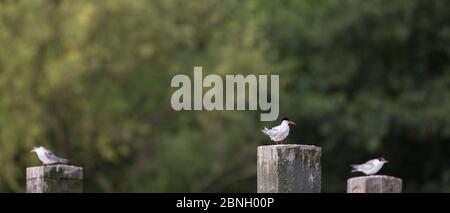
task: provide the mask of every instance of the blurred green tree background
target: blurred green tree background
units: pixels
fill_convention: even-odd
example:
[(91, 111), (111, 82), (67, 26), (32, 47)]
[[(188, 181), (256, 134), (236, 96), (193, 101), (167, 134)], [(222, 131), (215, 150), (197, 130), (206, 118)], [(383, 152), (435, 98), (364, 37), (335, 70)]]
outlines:
[(390, 161), (380, 173), (403, 178), (405, 192), (450, 192), (450, 7), (450, 2), (439, 0), (358, 0), (214, 1), (76, 0), (1, 0), (0, 8), (0, 192), (24, 192), (25, 167), (41, 164), (35, 155), (28, 152), (36, 145), (44, 145), (62, 157), (68, 157), (74, 165), (84, 166), (86, 192), (256, 192), (256, 146), (272, 143), (258, 131), (262, 127), (276, 125), (279, 121), (259, 122), (259, 111), (174, 111), (170, 106), (170, 98), (175, 89), (170, 87), (171, 77), (180, 73), (192, 75), (194, 66), (203, 66), (203, 74), (280, 74), (280, 117), (286, 116), (298, 122), (286, 142), (318, 145), (322, 147), (322, 188), (324, 192), (344, 192), (347, 178), (351, 177), (349, 165), (382, 156)]

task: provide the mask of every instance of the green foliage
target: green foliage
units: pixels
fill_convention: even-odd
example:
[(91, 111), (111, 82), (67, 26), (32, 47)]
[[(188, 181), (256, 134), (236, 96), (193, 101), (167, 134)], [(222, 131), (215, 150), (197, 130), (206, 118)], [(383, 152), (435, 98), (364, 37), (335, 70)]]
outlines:
[(449, 191), (450, 173), (448, 152), (450, 148), (450, 25), (449, 2), (436, 0), (362, 1), (351, 0), (289, 1), (151, 1), (137, 0), (81, 1), (47, 0), (23, 1), (0, 1), (0, 154), (0, 191), (24, 192), (25, 167), (40, 164), (29, 151), (35, 144), (43, 145), (85, 169), (85, 191), (116, 192), (184, 192), (256, 191), (256, 146), (272, 143), (257, 130), (279, 122), (260, 123), (258, 112), (219, 111), (211, 112), (173, 111), (170, 106), (170, 97), (174, 89), (169, 87), (171, 78), (180, 73), (192, 75), (193, 66), (202, 65), (204, 74), (279, 74), (281, 83), (281, 116), (289, 116), (299, 124), (292, 132), (287, 142), (320, 145), (323, 149), (323, 190), (333, 192), (345, 190), (346, 179), (351, 176), (348, 165), (381, 156), (391, 161), (381, 172), (403, 178), (405, 191)]

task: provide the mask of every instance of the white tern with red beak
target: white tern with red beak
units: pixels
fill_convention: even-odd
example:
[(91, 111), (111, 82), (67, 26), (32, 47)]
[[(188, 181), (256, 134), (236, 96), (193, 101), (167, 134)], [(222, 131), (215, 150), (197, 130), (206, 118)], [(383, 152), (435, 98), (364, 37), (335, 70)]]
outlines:
[(384, 164), (388, 162), (388, 161), (383, 158), (376, 158), (378, 159), (374, 159), (370, 160), (363, 164), (359, 164), (351, 165), (352, 169), (352, 172), (361, 172), (367, 175), (371, 175), (375, 174), (382, 168)]
[(270, 129), (265, 128), (261, 130), (263, 133), (270, 137), (270, 139), (276, 142), (276, 144), (282, 143), (282, 141), (289, 135), (290, 127), (289, 129), (289, 124), (296, 125), (295, 122), (292, 121), (287, 118), (283, 118), (281, 124)]
[(39, 159), (43, 164), (43, 165), (60, 164), (68, 164), (69, 161), (66, 159), (60, 158), (58, 157), (49, 150), (41, 146), (36, 146), (30, 151), (36, 153)]

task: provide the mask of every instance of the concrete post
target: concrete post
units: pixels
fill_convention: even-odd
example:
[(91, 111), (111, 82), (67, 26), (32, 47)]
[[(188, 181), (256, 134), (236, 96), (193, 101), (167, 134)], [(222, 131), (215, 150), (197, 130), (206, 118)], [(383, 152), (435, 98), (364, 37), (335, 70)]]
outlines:
[(356, 177), (348, 179), (347, 184), (347, 193), (401, 193), (402, 189), (402, 179), (390, 176), (380, 175), (372, 175), (370, 176), (364, 176)]
[(26, 173), (27, 193), (82, 193), (83, 168), (69, 165), (49, 165), (47, 166), (31, 167), (27, 168)]
[(308, 145), (285, 144), (281, 145), (277, 145), (259, 146), (257, 149), (257, 193), (320, 193), (321, 189), (321, 164), (320, 160), (321, 156), (321, 148), (319, 147)]

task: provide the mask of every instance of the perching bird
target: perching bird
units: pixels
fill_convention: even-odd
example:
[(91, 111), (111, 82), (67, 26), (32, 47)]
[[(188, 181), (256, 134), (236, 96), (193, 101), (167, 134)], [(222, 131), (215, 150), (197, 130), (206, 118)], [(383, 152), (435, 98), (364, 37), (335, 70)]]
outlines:
[(281, 124), (270, 129), (265, 128), (261, 130), (263, 133), (270, 137), (270, 139), (276, 142), (276, 144), (279, 144), (279, 141), (282, 145), (282, 141), (288, 136), (289, 132), (289, 124), (296, 125), (296, 123), (292, 121), (287, 118), (283, 118)]
[(58, 164), (68, 164), (69, 161), (66, 159), (60, 158), (58, 157), (50, 151), (45, 148), (41, 146), (36, 146), (30, 151), (36, 153), (39, 159), (43, 164), (45, 167), (45, 165)]
[(363, 164), (355, 165), (351, 165), (352, 169), (351, 173), (352, 172), (361, 172), (367, 175), (371, 175), (375, 174), (382, 168), (385, 163), (388, 163), (388, 161), (383, 158), (376, 158), (378, 159), (374, 159), (370, 160)]

